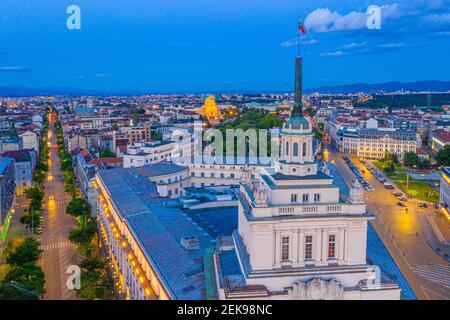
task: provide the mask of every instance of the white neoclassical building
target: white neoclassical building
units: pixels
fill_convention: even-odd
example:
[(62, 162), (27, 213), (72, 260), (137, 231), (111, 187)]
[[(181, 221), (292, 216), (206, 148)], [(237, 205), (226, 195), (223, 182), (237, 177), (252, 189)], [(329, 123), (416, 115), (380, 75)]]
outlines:
[(400, 289), (396, 283), (382, 280), (378, 267), (367, 264), (366, 255), (367, 223), (375, 217), (367, 212), (361, 185), (356, 180), (349, 195), (342, 194), (334, 182), (325, 163), (321, 171), (314, 158), (312, 144), (313, 136), (310, 119), (303, 116), (301, 97), (301, 57), (296, 58), (295, 106), (290, 118), (285, 124), (281, 133), (281, 153), (275, 167), (261, 169), (259, 182), (252, 182), (250, 172), (246, 168), (242, 174), (238, 214), (238, 228), (233, 235), (234, 249), (220, 251), (214, 255), (214, 263), (218, 297), (222, 299), (394, 299), (400, 299)]

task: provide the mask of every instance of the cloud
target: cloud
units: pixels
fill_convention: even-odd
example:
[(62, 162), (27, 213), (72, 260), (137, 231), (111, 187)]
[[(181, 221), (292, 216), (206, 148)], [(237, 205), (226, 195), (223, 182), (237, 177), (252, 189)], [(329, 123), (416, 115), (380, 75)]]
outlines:
[[(365, 12), (352, 11), (344, 15), (339, 14), (337, 11), (332, 11), (328, 8), (319, 8), (308, 14), (305, 20), (306, 29), (319, 33), (334, 31), (357, 30), (367, 28), (367, 19), (369, 15)], [(395, 17), (400, 15), (397, 3), (392, 5), (386, 5), (380, 6), (381, 13), (381, 17), (383, 20)]]
[(386, 44), (380, 44), (379, 48), (400, 48), (407, 47), (409, 46), (403, 43), (388, 43)]
[(363, 47), (367, 45), (369, 43), (366, 41), (364, 41), (360, 43), (353, 42), (346, 45), (343, 45), (342, 48), (345, 49), (355, 49)]
[(443, 14), (431, 14), (425, 17), (425, 21), (426, 19), (427, 21), (439, 24), (443, 24), (450, 23), (450, 15), (449, 13), (445, 13)]
[(342, 51), (334, 51), (330, 52), (325, 52), (320, 54), (321, 57), (336, 57), (343, 56), (346, 54)]
[(23, 66), (2, 66), (4, 67), (0, 67), (0, 72), (7, 73), (16, 73), (27, 72), (31, 70), (27, 67)]
[[(290, 39), (281, 43), (280, 46), (280, 47), (284, 48), (288, 48), (293, 46), (297, 46), (298, 42), (298, 38), (293, 38), (291, 39)], [(307, 40), (300, 40), (301, 45), (313, 45), (318, 43), (319, 41), (315, 39), (309, 39)]]
[(99, 78), (108, 78), (113, 76), (110, 74), (98, 73), (94, 75), (96, 76), (94, 77)]

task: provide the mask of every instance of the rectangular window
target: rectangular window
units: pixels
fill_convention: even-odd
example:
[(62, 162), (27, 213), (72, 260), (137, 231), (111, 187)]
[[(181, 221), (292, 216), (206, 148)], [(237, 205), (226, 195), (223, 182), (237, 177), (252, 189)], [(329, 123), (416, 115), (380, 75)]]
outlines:
[(305, 260), (308, 259), (312, 259), (312, 248), (313, 242), (312, 244), (313, 237), (311, 236), (306, 236), (305, 239), (305, 247), (304, 256)]
[(334, 235), (329, 235), (328, 240), (328, 258), (330, 259), (334, 259), (335, 257), (336, 240), (336, 236)]
[(309, 202), (309, 194), (303, 194), (302, 198), (303, 202)]
[(320, 202), (320, 193), (316, 193), (315, 195), (314, 193), (314, 202)]
[(289, 259), (289, 237), (285, 236), (284, 236), (280, 239), (282, 240), (281, 247), (281, 257), (282, 261), (288, 261)]
[(297, 201), (297, 194), (291, 194), (291, 201), (292, 203), (296, 203)]

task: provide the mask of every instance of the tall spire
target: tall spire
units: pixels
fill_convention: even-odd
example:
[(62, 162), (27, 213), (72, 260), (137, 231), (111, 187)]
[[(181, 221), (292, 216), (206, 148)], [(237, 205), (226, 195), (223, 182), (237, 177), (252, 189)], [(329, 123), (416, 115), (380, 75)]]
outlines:
[(302, 93), (302, 58), (298, 55), (295, 60), (295, 87), (294, 106), (293, 110), (291, 114), (291, 117), (296, 116), (303, 116), (303, 112)]

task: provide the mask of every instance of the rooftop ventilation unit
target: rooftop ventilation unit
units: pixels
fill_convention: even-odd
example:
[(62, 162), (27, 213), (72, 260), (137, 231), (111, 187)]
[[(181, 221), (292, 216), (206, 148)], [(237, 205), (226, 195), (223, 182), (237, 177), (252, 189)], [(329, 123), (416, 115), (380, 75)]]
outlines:
[(200, 243), (197, 237), (192, 236), (190, 237), (186, 237), (181, 239), (181, 244), (185, 249), (190, 250), (198, 250), (200, 246)]

